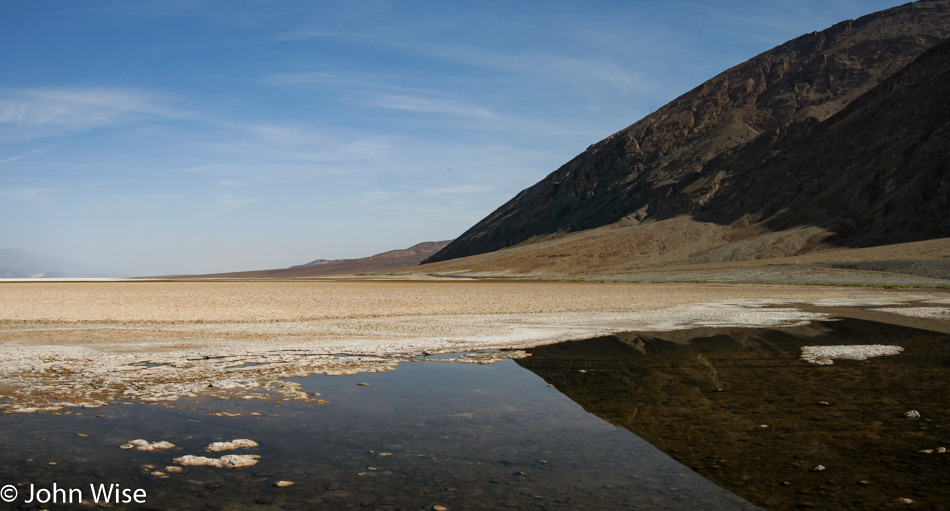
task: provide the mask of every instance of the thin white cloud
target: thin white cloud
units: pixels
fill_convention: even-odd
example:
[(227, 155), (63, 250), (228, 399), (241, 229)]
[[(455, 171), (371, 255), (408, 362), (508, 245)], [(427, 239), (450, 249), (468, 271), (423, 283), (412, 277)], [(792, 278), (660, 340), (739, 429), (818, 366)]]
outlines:
[(475, 47), (455, 46), (441, 46), (429, 50), (433, 56), (448, 60), (456, 61), (471, 65), (539, 78), (552, 82), (565, 82), (580, 83), (588, 87), (609, 87), (622, 92), (629, 92), (653, 87), (644, 77), (644, 75), (609, 60), (592, 57), (581, 58), (529, 50), (518, 54), (497, 52)]
[(30, 89), (10, 89), (0, 90), (0, 124), (29, 129), (43, 128), (60, 130), (77, 131), (118, 123), (135, 116), (154, 116), (174, 118), (182, 118), (188, 116), (166, 106), (155, 96), (139, 91), (123, 89), (93, 88), (34, 88)]
[(283, 33), (276, 36), (273, 40), (277, 42), (288, 42), (309, 40), (316, 39), (339, 38), (358, 38), (360, 37), (350, 33), (336, 31), (303, 29), (295, 31)]
[(259, 203), (263, 201), (263, 199), (256, 198), (252, 198), (234, 194), (221, 194), (214, 197), (215, 204), (220, 207), (239, 207)]
[(41, 148), (33, 150), (17, 155), (0, 160), (0, 165), (6, 164), (15, 161), (19, 160), (44, 151), (46, 148)]
[(461, 195), (482, 193), (487, 192), (493, 189), (493, 186), (481, 185), (462, 185), (458, 186), (423, 189), (423, 194), (434, 195)]
[(88, 184), (84, 186), (91, 187), (99, 187), (128, 182), (133, 181), (130, 179), (120, 179), (116, 180), (112, 180), (93, 183)]
[(5, 198), (32, 201), (38, 200), (52, 192), (52, 190), (47, 188), (33, 187), (16, 187), (18, 188), (4, 189), (0, 189), (0, 196)]
[(379, 94), (365, 102), (366, 105), (382, 108), (401, 110), (423, 113), (433, 113), (480, 118), (492, 118), (496, 115), (482, 107), (467, 105), (443, 98), (412, 96), (393, 94)]
[(239, 166), (266, 161), (269, 161), (277, 159), (276, 157), (270, 157), (266, 158), (262, 158), (243, 161), (233, 162), (200, 166), (170, 171), (159, 174), (161, 176), (178, 173), (195, 172), (220, 168)]
[(353, 202), (356, 205), (364, 206), (384, 201), (393, 197), (393, 193), (385, 190), (367, 190), (359, 193)]

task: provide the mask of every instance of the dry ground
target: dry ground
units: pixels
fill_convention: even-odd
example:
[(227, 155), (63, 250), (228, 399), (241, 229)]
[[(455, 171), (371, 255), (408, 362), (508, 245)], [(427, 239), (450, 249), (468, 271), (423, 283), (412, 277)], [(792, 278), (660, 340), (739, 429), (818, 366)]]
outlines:
[(827, 242), (832, 233), (815, 226), (801, 227), (778, 232), (771, 232), (756, 226), (737, 227), (697, 221), (687, 216), (642, 224), (627, 220), (594, 229), (533, 239), (513, 247), (489, 253), (411, 268), (395, 273), (515, 278), (570, 278), (652, 282), (693, 281), (805, 284), (830, 284), (950, 286), (950, 238), (865, 248), (838, 247)]
[[(409, 281), (124, 281), (0, 283), (0, 409), (8, 411), (54, 411), (70, 406), (95, 406), (123, 400), (166, 401), (209, 393), (231, 398), (310, 399), (285, 377), (387, 370), (407, 358), (425, 354), (520, 348), (629, 330), (663, 330), (700, 326), (769, 326), (828, 319), (829, 312), (860, 315), (950, 332), (950, 294), (939, 290), (893, 290), (791, 286), (541, 282)], [(480, 354), (467, 360), (482, 363), (507, 354)]]

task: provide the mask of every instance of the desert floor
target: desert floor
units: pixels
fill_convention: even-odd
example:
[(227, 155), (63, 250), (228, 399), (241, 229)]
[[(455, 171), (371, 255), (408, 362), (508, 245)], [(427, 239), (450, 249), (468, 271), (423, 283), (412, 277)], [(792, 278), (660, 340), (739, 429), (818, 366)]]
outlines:
[(71, 406), (95, 407), (118, 401), (162, 402), (208, 394), (225, 399), (313, 399), (284, 378), (317, 374), (348, 374), (389, 370), (406, 358), (435, 353), (467, 353), (460, 361), (478, 363), (522, 355), (516, 350), (570, 339), (579, 339), (626, 331), (669, 330), (694, 327), (781, 326), (846, 316), (950, 333), (950, 292), (939, 289), (891, 289), (739, 284), (663, 284), (572, 282), (300, 280), (294, 281), (129, 281), (107, 282), (0, 282), (0, 410), (8, 412), (56, 411)]

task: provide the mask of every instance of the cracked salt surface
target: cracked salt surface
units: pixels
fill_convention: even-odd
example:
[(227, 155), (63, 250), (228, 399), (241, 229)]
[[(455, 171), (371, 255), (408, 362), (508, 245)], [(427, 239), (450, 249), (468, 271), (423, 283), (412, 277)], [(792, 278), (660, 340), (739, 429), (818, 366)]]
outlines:
[[(277, 401), (311, 401), (315, 399), (285, 379), (319, 374), (339, 375), (387, 371), (418, 356), (475, 351), (479, 355), (458, 357), (458, 362), (483, 363), (525, 356), (521, 351), (485, 352), (495, 350), (511, 350), (637, 330), (673, 330), (697, 327), (766, 327), (789, 326), (834, 319), (827, 314), (802, 311), (787, 305), (791, 302), (851, 305), (855, 304), (892, 305), (921, 298), (913, 294), (894, 296), (890, 301), (864, 298), (815, 300), (738, 299), (698, 303), (651, 310), (618, 309), (597, 311), (507, 314), (451, 314), (295, 321), (193, 323), (137, 327), (91, 322), (66, 327), (59, 323), (25, 329), (16, 325), (5, 333), (41, 339), (49, 333), (72, 329), (79, 340), (56, 345), (11, 341), (0, 347), (0, 379), (6, 388), (0, 398), (0, 410), (10, 413), (54, 412), (71, 407), (94, 408), (117, 402), (168, 403), (179, 399), (210, 395), (219, 399), (269, 399)], [(122, 340), (130, 332), (146, 332), (131, 342)], [(174, 336), (170, 344), (164, 337), (152, 342), (148, 335)], [(84, 336), (107, 341), (84, 345)]]
[(950, 309), (942, 307), (908, 307), (904, 308), (898, 307), (873, 308), (872, 310), (897, 314), (905, 316), (923, 318), (950, 319)]

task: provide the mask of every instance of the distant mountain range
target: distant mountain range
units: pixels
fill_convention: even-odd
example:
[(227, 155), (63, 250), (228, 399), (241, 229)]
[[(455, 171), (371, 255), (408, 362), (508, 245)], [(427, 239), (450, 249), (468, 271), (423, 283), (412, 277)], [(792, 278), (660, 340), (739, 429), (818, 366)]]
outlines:
[(286, 278), (319, 277), (365, 273), (383, 272), (396, 269), (400, 269), (417, 265), (424, 259), (434, 254), (449, 244), (451, 240), (435, 242), (423, 242), (408, 248), (388, 251), (364, 258), (331, 260), (323, 259), (318, 259), (302, 265), (280, 269), (188, 276), (206, 278)]
[(484, 254), (480, 261), (487, 265), (492, 252), (518, 246), (524, 251), (517, 263), (524, 269), (602, 264), (606, 268), (648, 263), (656, 266), (788, 256), (830, 248), (871, 246), (950, 236), (950, 42), (950, 0), (923, 0), (834, 25), (825, 31), (803, 35), (724, 72), (625, 129), (592, 146), (535, 185), (518, 194), (425, 262), (430, 263)]

